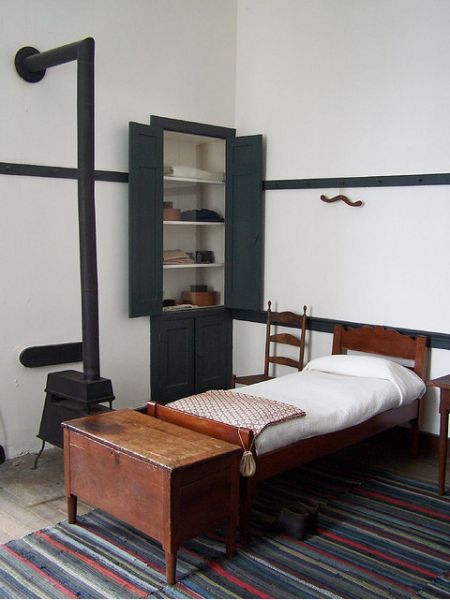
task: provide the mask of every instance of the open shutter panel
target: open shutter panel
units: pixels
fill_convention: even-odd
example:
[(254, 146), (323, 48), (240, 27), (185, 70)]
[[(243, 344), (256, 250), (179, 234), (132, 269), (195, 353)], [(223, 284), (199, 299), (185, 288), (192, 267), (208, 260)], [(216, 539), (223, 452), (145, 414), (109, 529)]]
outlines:
[(227, 195), (226, 218), (226, 285), (225, 304), (229, 308), (252, 310), (261, 310), (262, 272), (262, 135), (237, 137), (229, 143), (227, 150)]
[(163, 245), (162, 212), (163, 152), (162, 129), (135, 123), (129, 123), (129, 316), (134, 317), (159, 313), (162, 309), (162, 251)]

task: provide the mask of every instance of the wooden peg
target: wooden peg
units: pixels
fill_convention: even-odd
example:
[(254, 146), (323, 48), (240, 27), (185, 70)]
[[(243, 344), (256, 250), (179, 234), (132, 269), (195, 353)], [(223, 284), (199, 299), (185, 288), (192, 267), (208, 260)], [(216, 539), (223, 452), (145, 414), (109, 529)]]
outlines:
[(350, 200), (347, 196), (340, 194), (336, 196), (331, 198), (328, 198), (324, 195), (320, 195), (320, 199), (325, 202), (330, 203), (338, 201), (342, 201), (346, 204), (352, 207), (355, 207), (362, 206), (363, 202), (359, 200), (354, 202)]

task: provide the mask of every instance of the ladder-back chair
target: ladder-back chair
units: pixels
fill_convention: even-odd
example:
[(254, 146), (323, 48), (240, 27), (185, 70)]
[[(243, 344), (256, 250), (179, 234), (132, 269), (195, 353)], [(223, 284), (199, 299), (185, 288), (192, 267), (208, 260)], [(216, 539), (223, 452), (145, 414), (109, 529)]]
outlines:
[[(283, 365), (294, 368), (300, 371), (303, 369), (305, 346), (306, 324), (306, 314), (307, 306), (303, 306), (303, 314), (297, 314), (290, 311), (278, 312), (272, 312), (271, 307), (271, 302), (269, 299), (268, 303), (266, 327), (264, 372), (259, 374), (240, 376), (233, 375), (232, 380), (232, 388), (237, 384), (246, 385), (250, 385), (274, 378), (269, 373), (270, 365)], [(281, 344), (299, 348), (299, 353), (298, 358), (292, 358), (275, 353), (275, 347)], [(275, 325), (284, 325), (296, 327), (300, 330), (300, 334), (296, 335), (289, 333), (275, 333)]]

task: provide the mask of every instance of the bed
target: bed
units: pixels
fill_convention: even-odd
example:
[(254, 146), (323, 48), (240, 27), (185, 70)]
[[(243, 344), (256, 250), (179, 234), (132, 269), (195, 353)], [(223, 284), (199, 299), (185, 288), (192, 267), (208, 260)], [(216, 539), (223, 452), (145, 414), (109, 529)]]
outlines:
[[(255, 438), (250, 428), (236, 426), (177, 410), (176, 402), (165, 406), (149, 402), (146, 408), (147, 413), (155, 417), (240, 445), (246, 450), (251, 450), (256, 464), (256, 471), (252, 477), (241, 477), (240, 537), (243, 544), (250, 540), (250, 517), (252, 500), (258, 482), (317, 458), (327, 455), (392, 427), (409, 422), (411, 426), (411, 454), (416, 455), (418, 451), (419, 427), (425, 383), (427, 362), (427, 339), (423, 336), (412, 337), (381, 326), (365, 326), (353, 328), (338, 325), (334, 328), (332, 355), (311, 361), (302, 372), (284, 376), (235, 390), (240, 394), (276, 400), (301, 407), (306, 415), (271, 425)], [(399, 366), (399, 359), (407, 366)]]

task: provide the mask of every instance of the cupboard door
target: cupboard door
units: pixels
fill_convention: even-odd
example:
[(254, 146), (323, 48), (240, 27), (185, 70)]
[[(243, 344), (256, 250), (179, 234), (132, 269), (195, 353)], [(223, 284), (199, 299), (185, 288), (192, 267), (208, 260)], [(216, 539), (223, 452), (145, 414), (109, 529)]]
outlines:
[(196, 318), (196, 379), (195, 392), (200, 393), (212, 389), (226, 389), (230, 386), (231, 375), (232, 320), (229, 314), (225, 310), (220, 315), (200, 317)]
[(225, 305), (229, 308), (252, 310), (259, 310), (261, 306), (263, 241), (262, 236), (262, 135), (237, 137), (229, 143), (227, 149), (227, 185), (226, 230)]
[(175, 318), (157, 317), (151, 320), (151, 394), (152, 400), (162, 403), (169, 402), (195, 393), (195, 323), (193, 318)]
[(164, 403), (211, 389), (228, 389), (231, 378), (232, 342), (232, 320), (228, 310), (221, 309), (211, 314), (198, 314), (202, 311), (196, 311), (196, 315), (185, 316), (177, 314), (168, 314), (152, 317), (151, 322), (151, 397), (153, 401)]
[(162, 130), (156, 127), (130, 122), (129, 127), (129, 316), (134, 317), (160, 313), (162, 309), (162, 290), (163, 236), (162, 221), (163, 145)]

